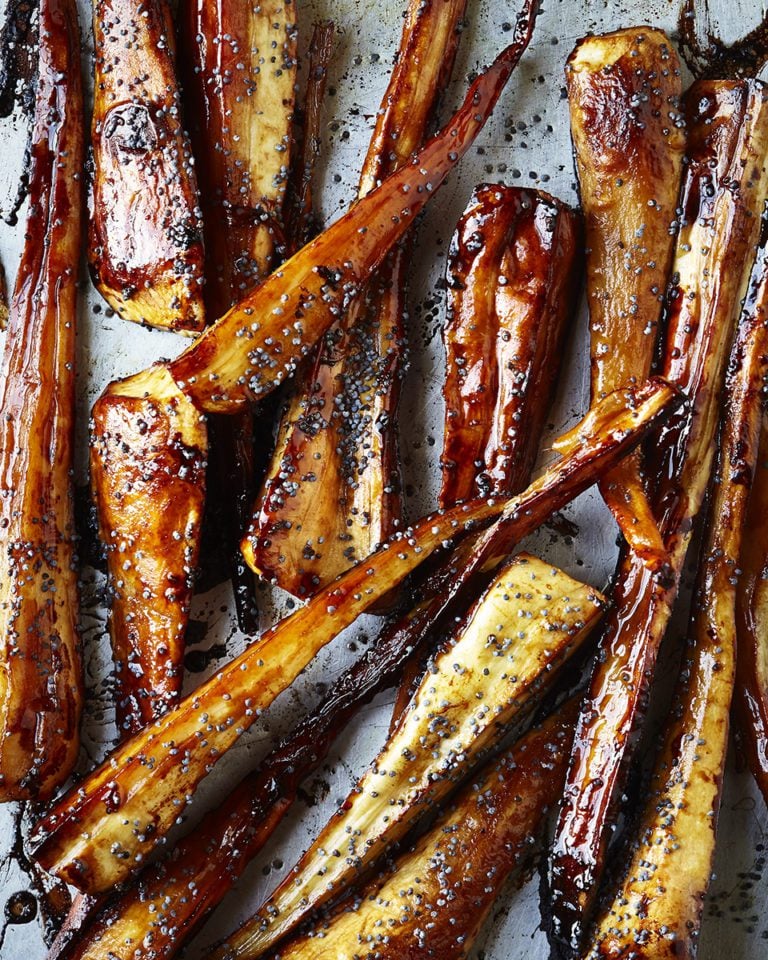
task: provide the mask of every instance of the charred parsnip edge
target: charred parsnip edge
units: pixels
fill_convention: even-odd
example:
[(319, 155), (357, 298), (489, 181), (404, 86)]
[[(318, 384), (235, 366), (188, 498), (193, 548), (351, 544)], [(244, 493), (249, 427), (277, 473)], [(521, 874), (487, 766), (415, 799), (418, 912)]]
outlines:
[(3, 488), (0, 500), (0, 618), (0, 801), (47, 798), (69, 775), (77, 757), (82, 696), (72, 479), (74, 438), (77, 281), (82, 238), (84, 134), (80, 63), (80, 37), (74, 0), (41, 0), (39, 14), (39, 66), (32, 138), (29, 183), (30, 207), (25, 229), (25, 242), (10, 310), (0, 377), (0, 454)]
[(680, 203), (682, 217), (674, 264), (674, 279), (667, 308), (668, 326), (662, 370), (690, 398), (687, 407), (671, 417), (654, 443), (647, 467), (655, 487), (653, 504), (670, 562), (655, 572), (638, 556), (626, 550), (620, 561), (613, 598), (615, 605), (607, 619), (601, 641), (601, 652), (576, 732), (549, 872), (553, 937), (569, 951), (580, 949), (605, 861), (605, 852), (632, 752), (631, 734), (644, 714), (648, 686), (676, 594), (694, 520), (701, 508), (713, 463), (721, 391), (731, 339), (748, 285), (753, 253), (759, 237), (760, 217), (768, 187), (765, 158), (768, 141), (768, 104), (763, 86), (754, 81), (699, 81), (686, 94), (688, 159)]
[[(581, 39), (567, 61), (566, 76), (574, 150), (586, 231), (587, 263), (587, 294), (590, 317), (593, 398), (648, 376), (655, 353), (659, 321), (673, 251), (677, 220), (677, 205), (685, 144), (684, 123), (679, 102), (682, 90), (679, 59), (664, 32), (644, 25)], [(666, 561), (664, 544), (646, 494), (641, 452), (637, 451), (601, 483), (601, 491), (631, 549), (652, 565)]]
[(519, 539), (593, 482), (605, 468), (613, 465), (681, 401), (678, 391), (664, 382), (652, 380), (636, 391), (623, 391), (606, 398), (569, 437), (565, 455), (522, 494), (509, 500), (475, 501), (425, 519), (411, 529), (399, 533), (376, 552), (267, 633), (188, 698), (114, 752), (104, 764), (53, 806), (32, 833), (38, 859), (49, 871), (92, 893), (107, 889), (134, 872), (175, 821), (198, 784), (226, 751), (325, 644), (401, 581), (440, 546), (472, 525), (498, 518), (492, 528), (482, 534), (466, 565), (457, 575), (454, 589), (459, 590), (476, 571), (492, 568)]

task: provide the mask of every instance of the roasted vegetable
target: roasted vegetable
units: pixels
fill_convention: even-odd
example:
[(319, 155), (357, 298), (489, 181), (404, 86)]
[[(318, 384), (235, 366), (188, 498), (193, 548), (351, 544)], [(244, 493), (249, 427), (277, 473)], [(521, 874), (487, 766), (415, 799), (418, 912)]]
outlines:
[[(91, 923), (81, 913), (50, 949), (47, 960), (101, 960), (105, 954), (120, 958), (125, 950), (132, 960), (142, 956), (142, 950), (169, 960), (189, 938), (235, 883), (250, 860), (257, 854), (295, 800), (302, 781), (322, 763), (333, 741), (360, 707), (396, 678), (406, 658), (425, 644), (428, 633), (420, 629), (419, 618), (413, 612), (386, 626), (372, 647), (336, 680), (318, 707), (298, 724), (242, 782), (230, 793), (225, 803), (208, 813), (181, 842), (158, 863), (147, 866), (127, 888), (90, 915)], [(188, 896), (191, 883), (196, 895)]]
[(130, 0), (95, 0), (93, 25), (95, 49), (94, 104), (92, 125), (93, 175), (90, 196), (89, 260), (95, 285), (115, 311), (123, 318), (148, 325), (192, 334), (204, 326), (203, 289), (204, 258), (201, 214), (190, 144), (182, 126), (180, 97), (175, 70), (174, 31), (169, 5), (163, 0), (144, 0), (140, 7)]
[(440, 504), (444, 508), (478, 495), (495, 496), (516, 493), (528, 482), (558, 371), (567, 321), (577, 295), (579, 226), (575, 212), (548, 194), (491, 184), (478, 186), (454, 233), (448, 260), (449, 308), (443, 335), (446, 353), (445, 413)]
[(214, 954), (217, 960), (261, 957), (328, 900), (346, 892), (357, 876), (396, 842), (430, 808), (439, 803), (501, 733), (528, 707), (557, 669), (588, 635), (600, 616), (605, 600), (597, 593), (533, 556), (519, 554), (502, 570), (453, 636), (447, 638), (423, 679), (394, 733), (314, 842), (256, 914), (229, 937)]
[(99, 519), (100, 537), (106, 548), (111, 596), (110, 629), (117, 674), (117, 724), (120, 735), (135, 733), (177, 701), (181, 686), (185, 634), (199, 552), (200, 528), (204, 503), (207, 438), (204, 418), (177, 388), (163, 367), (157, 366), (133, 377), (111, 384), (92, 409), (91, 478)]
[[(296, 4), (279, 0), (254, 5), (228, 0), (213, 4), (198, 0), (185, 0), (181, 14), (180, 59), (185, 67), (184, 101), (198, 167), (205, 226), (206, 272), (205, 301), (208, 318), (219, 317), (259, 284), (286, 255), (283, 209), (292, 156), (297, 64)], [(229, 562), (238, 621), (242, 631), (253, 636), (259, 629), (253, 576), (240, 554), (239, 539), (247, 524), (258, 482), (254, 414), (248, 409), (236, 417), (215, 419), (210, 425), (211, 441), (208, 491), (209, 525)], [(261, 423), (261, 430), (268, 434), (269, 426)]]
[(180, 387), (203, 412), (235, 413), (248, 403), (261, 398), (285, 380), (329, 327), (359, 296), (373, 271), (379, 266), (479, 133), (525, 48), (529, 20), (524, 17), (518, 22), (517, 37), (472, 84), (463, 104), (446, 127), (407, 163), (351, 207), (350, 211), (291, 258), (208, 330), (167, 367)]
[[(685, 138), (680, 110), (681, 78), (678, 58), (664, 32), (643, 26), (581, 39), (568, 59), (566, 74), (573, 141), (586, 229), (587, 263), (587, 290), (590, 318), (593, 399), (648, 375), (656, 348), (658, 325), (673, 249)], [(665, 560), (664, 545), (645, 492), (641, 451), (637, 451), (602, 482), (601, 491), (632, 550), (652, 564)]]
[(768, 583), (766, 548), (768, 542), (765, 527), (768, 512), (768, 417), (764, 417), (761, 431), (759, 456), (751, 493), (746, 527), (751, 534), (744, 538), (740, 560), (741, 573), (737, 593), (737, 680), (734, 705), (742, 744), (751, 770), (767, 804), (768, 800)]
[(0, 500), (0, 614), (0, 801), (47, 798), (69, 775), (78, 754), (82, 685), (78, 630), (78, 604), (72, 481), (75, 402), (75, 341), (77, 282), (82, 235), (83, 141), (83, 107), (80, 70), (80, 34), (73, 0), (41, 0), (39, 12), (39, 63), (29, 174), (30, 207), (25, 229), (25, 242), (11, 305), (0, 373), (0, 453), (3, 482)]
[(392, 869), (382, 874), (336, 910), (330, 920), (319, 920), (309, 933), (280, 947), (281, 959), (347, 960), (364, 955), (384, 960), (416, 960), (423, 958), (458, 960), (467, 956), (489, 911), (508, 878), (530, 858), (550, 806), (557, 801), (562, 784), (577, 703), (571, 702), (539, 728), (532, 730), (502, 756), (488, 764), (461, 792), (414, 848), (398, 857)]
[(37, 859), (49, 870), (92, 892), (107, 889), (132, 872), (178, 817), (198, 783), (207, 775), (223, 752), (253, 723), (261, 709), (289, 684), (325, 644), (396, 585), (448, 539), (466, 531), (470, 525), (499, 519), (482, 535), (443, 599), (444, 604), (479, 570), (491, 568), (521, 538), (594, 481), (601, 471), (614, 465), (649, 428), (680, 402), (679, 393), (668, 385), (652, 379), (639, 390), (612, 394), (567, 435), (563, 459), (550, 469), (523, 494), (509, 500), (475, 501), (424, 519), (415, 528), (403, 531), (271, 630), (185, 700), (117, 750), (99, 768), (53, 806), (33, 832)]
[(682, 216), (669, 303), (663, 375), (682, 388), (691, 400), (685, 411), (672, 417), (656, 441), (648, 469), (655, 482), (654, 509), (670, 560), (659, 572), (649, 569), (638, 555), (626, 550), (620, 561), (613, 597), (615, 605), (606, 623), (600, 655), (577, 729), (558, 825), (550, 873), (554, 935), (563, 943), (577, 949), (602, 871), (617, 801), (632, 754), (630, 735), (643, 714), (648, 684), (675, 597), (695, 518), (701, 507), (713, 462), (719, 398), (732, 333), (746, 289), (768, 183), (764, 161), (768, 138), (768, 107), (762, 86), (754, 82), (698, 81), (687, 94), (688, 160), (681, 201)]
[(5, 272), (0, 262), (0, 329), (5, 329), (7, 324), (9, 312), (8, 305), (8, 298)]
[[(392, 253), (355, 304), (329, 329), (311, 365), (294, 386), (293, 398), (278, 431), (279, 440), (242, 544), (244, 556), (254, 571), (296, 595), (305, 598), (371, 553), (396, 530), (402, 518), (396, 420), (406, 336), (404, 324), (407, 265), (403, 246)], [(383, 98), (361, 176), (359, 196), (364, 196), (390, 173), (408, 163), (423, 140), (436, 100), (450, 77), (467, 0), (410, 0), (395, 66)], [(526, 46), (535, 22), (529, 12), (522, 44)]]
[(639, 823), (616, 894), (598, 922), (588, 957), (642, 960), (676, 960), (696, 957), (703, 905), (712, 873), (720, 797), (728, 743), (729, 717), (736, 667), (736, 585), (750, 486), (757, 462), (763, 388), (768, 367), (768, 256), (764, 237), (730, 359), (703, 554), (682, 672), (663, 746), (656, 764)]

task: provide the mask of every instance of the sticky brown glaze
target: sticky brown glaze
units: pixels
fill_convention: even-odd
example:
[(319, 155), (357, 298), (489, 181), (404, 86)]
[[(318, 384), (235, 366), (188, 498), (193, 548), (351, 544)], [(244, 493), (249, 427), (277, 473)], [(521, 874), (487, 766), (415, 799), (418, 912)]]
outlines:
[(736, 668), (736, 597), (743, 533), (751, 483), (757, 464), (763, 390), (768, 367), (768, 260), (764, 241), (753, 274), (732, 350), (726, 381), (710, 505), (686, 652), (662, 751), (659, 755), (619, 887), (598, 922), (588, 957), (616, 960), (694, 960), (697, 954), (703, 906), (712, 873), (721, 790), (728, 744), (729, 718)]
[[(293, 398), (278, 429), (279, 440), (242, 544), (243, 554), (254, 572), (304, 599), (370, 553), (396, 529), (402, 517), (401, 491), (396, 422), (406, 338), (404, 324), (407, 265), (402, 248), (393, 252), (366, 287), (365, 295), (331, 326), (306, 374), (296, 383)], [(387, 176), (407, 164), (425, 137), (436, 101), (450, 77), (467, 0), (413, 0), (409, 3), (393, 72), (383, 98), (361, 175), (359, 197), (363, 197)]]
[(413, 528), (398, 533), (369, 558), (352, 569), (271, 630), (184, 701), (118, 749), (73, 791), (63, 797), (34, 829), (37, 859), (51, 872), (74, 881), (77, 886), (92, 893), (106, 889), (130, 875), (174, 823), (197, 786), (224, 753), (255, 720), (261, 710), (287, 687), (320, 649), (452, 537), (497, 517), (495, 525), (484, 533), (451, 587), (457, 591), (478, 571), (508, 555), (510, 547), (594, 481), (604, 469), (611, 467), (681, 401), (678, 391), (656, 379), (637, 390), (610, 395), (565, 439), (563, 458), (518, 497), (507, 500), (479, 500), (427, 517)]
[(204, 418), (178, 390), (162, 366), (109, 386), (94, 406), (91, 425), (91, 478), (97, 507), (100, 537), (106, 548), (111, 602), (109, 625), (116, 667), (117, 730), (123, 737), (137, 732), (177, 701), (182, 681), (185, 634), (199, 553), (201, 520), (205, 497), (206, 429)]
[(210, 328), (168, 367), (173, 377), (198, 408), (206, 412), (234, 413), (251, 401), (262, 398), (294, 372), (300, 360), (360, 294), (366, 281), (401, 237), (477, 136), (527, 45), (532, 16), (521, 20), (516, 39), (471, 85), (464, 102), (447, 126), (404, 166), (359, 201), (347, 213), (272, 274), (266, 281)]
[[(766, 545), (765, 519), (768, 515), (768, 419), (764, 414), (760, 434), (760, 446), (750, 495), (746, 525), (748, 535), (743, 538), (739, 559), (740, 575), (738, 580), (736, 614), (737, 638), (737, 673), (734, 707), (742, 744), (755, 780), (768, 804), (768, 626), (768, 560)], [(762, 277), (762, 285), (753, 287), (752, 295), (757, 321), (767, 322), (765, 291), (766, 278)], [(763, 268), (766, 264), (765, 235), (761, 252)]]
[(496, 760), (489, 763), (456, 797), (414, 848), (399, 856), (391, 869), (375, 879), (325, 921), (318, 921), (308, 933), (278, 948), (281, 960), (417, 960), (421, 958), (461, 960), (469, 954), (484, 921), (507, 880), (529, 861), (551, 805), (557, 800), (564, 775), (577, 705), (572, 701), (540, 727), (532, 730)]
[(95, 49), (94, 102), (92, 125), (93, 173), (90, 195), (89, 261), (94, 282), (111, 307), (123, 318), (151, 326), (189, 333), (200, 331), (204, 324), (203, 290), (204, 257), (201, 214), (191, 148), (182, 125), (180, 96), (175, 70), (174, 31), (169, 5), (161, 0), (145, 0), (138, 6), (130, 0), (95, 0), (93, 25)]
[(322, 764), (333, 742), (360, 707), (397, 677), (405, 659), (424, 642), (425, 635), (417, 631), (414, 612), (385, 627), (369, 650), (336, 680), (320, 704), (277, 744), (256, 770), (245, 777), (221, 806), (209, 812), (173, 850), (167, 852), (159, 864), (150, 865), (135, 878), (128, 889), (110, 900), (99, 912), (73, 920), (71, 933), (57, 941), (46, 960), (101, 960), (106, 955), (127, 960), (169, 960), (184, 945), (231, 888), (251, 860), (258, 853), (295, 800), (301, 783)]
[(601, 654), (577, 729), (550, 869), (554, 935), (567, 948), (577, 949), (604, 865), (605, 851), (615, 819), (617, 803), (633, 752), (631, 734), (643, 716), (648, 686), (676, 594), (695, 518), (700, 511), (712, 467), (721, 393), (730, 342), (748, 282), (768, 182), (764, 161), (768, 139), (768, 108), (762, 87), (754, 82), (711, 81), (694, 84), (687, 96), (688, 155), (681, 199), (682, 219), (674, 263), (674, 280), (666, 309), (668, 326), (662, 366), (663, 375), (683, 389), (690, 402), (672, 415), (654, 442), (649, 468), (655, 486), (654, 507), (670, 562), (658, 571), (649, 570), (639, 557), (626, 550), (621, 557), (613, 596), (614, 606), (601, 639)]
[[(179, 50), (184, 78), (184, 103), (197, 164), (205, 226), (206, 270), (205, 303), (208, 318), (218, 318), (252, 290), (284, 259), (286, 248), (283, 212), (293, 147), (293, 116), (295, 109), (297, 24), (293, 0), (274, 0), (256, 5), (229, 0), (213, 3), (201, 0), (186, 0), (181, 9)], [(239, 627), (250, 636), (259, 631), (254, 579), (239, 550), (239, 540), (248, 521), (258, 482), (255, 433), (269, 434), (270, 423), (262, 422), (256, 428), (253, 411), (247, 410), (236, 417), (215, 420), (210, 424), (209, 523), (229, 563)]]
[(7, 324), (9, 313), (8, 294), (5, 273), (2, 263), (0, 263), (0, 329), (5, 330)]
[(761, 22), (746, 34), (730, 44), (726, 44), (716, 34), (710, 13), (709, 1), (683, 0), (679, 7), (678, 26), (680, 50), (689, 68), (696, 78), (725, 79), (759, 76), (768, 58), (768, 19), (764, 12)]
[[(660, 31), (643, 25), (579, 41), (567, 62), (566, 75), (573, 142), (586, 228), (587, 264), (587, 293), (590, 315), (592, 383), (592, 398), (648, 376), (656, 348), (659, 321), (673, 250), (685, 138), (679, 99), (682, 91), (679, 60), (667, 36)], [(646, 496), (641, 455), (639, 451), (604, 482), (600, 490), (632, 549), (653, 564), (665, 560), (662, 538)]]
[(368, 867), (408, 833), (418, 819), (444, 799), (486, 752), (541, 694), (560, 666), (584, 641), (600, 617), (605, 598), (546, 563), (528, 554), (518, 554), (506, 565), (474, 605), (466, 618), (446, 636), (399, 724), (378, 755), (301, 858), (256, 913), (212, 952), (215, 960), (252, 960), (273, 952), (275, 945), (326, 903), (346, 893)]
[(567, 322), (577, 298), (580, 239), (578, 218), (573, 210), (547, 194), (494, 184), (478, 185), (452, 239), (447, 270), (449, 295), (448, 316), (443, 333), (446, 354), (445, 411), (440, 504), (442, 508), (479, 495), (494, 496), (514, 494), (527, 484), (562, 357)]
[(77, 757), (82, 696), (72, 478), (75, 400), (75, 333), (78, 266), (82, 236), (83, 112), (80, 69), (80, 38), (74, 2), (70, 0), (43, 0), (40, 5), (39, 62), (29, 177), (30, 204), (23, 251), (10, 310), (0, 378), (0, 532), (0, 614), (0, 800), (45, 799), (66, 780)]

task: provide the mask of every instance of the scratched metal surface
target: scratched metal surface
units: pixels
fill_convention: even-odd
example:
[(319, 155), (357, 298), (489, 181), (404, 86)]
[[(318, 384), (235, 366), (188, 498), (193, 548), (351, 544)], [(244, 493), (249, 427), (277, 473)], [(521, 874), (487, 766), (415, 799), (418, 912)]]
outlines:
[[(438, 286), (450, 233), (475, 183), (487, 179), (537, 186), (573, 202), (576, 196), (562, 78), (563, 63), (575, 40), (584, 34), (647, 22), (674, 31), (677, 0), (546, 0), (532, 45), (479, 141), (431, 205), (421, 225), (410, 292), (412, 363), (402, 404), (403, 443), (408, 514), (413, 519), (435, 505), (442, 418), (440, 391), (442, 360), (439, 333), (444, 300)], [(315, 18), (333, 16), (340, 28), (324, 119), (325, 150), (318, 193), (325, 219), (332, 220), (353, 199), (359, 167), (399, 36), (404, 0), (299, 0), (304, 33)], [(755, 960), (768, 956), (768, 885), (765, 872), (766, 812), (749, 779), (730, 763), (726, 782), (715, 881), (702, 936), (701, 960), (715, 960), (726, 947), (731, 960)], [(307, 786), (305, 796), (186, 953), (195, 960), (210, 944), (253, 910), (312, 838), (382, 744), (389, 719), (391, 695), (382, 695), (342, 734), (328, 761)], [(79, 334), (80, 480), (83, 476), (86, 425), (90, 404), (109, 380), (135, 371), (160, 357), (176, 355), (183, 343), (172, 335), (145, 331), (111, 316), (85, 278)], [(265, 752), (271, 740), (318, 699), (320, 686), (335, 677), (375, 632), (376, 619), (364, 618), (329, 647), (291, 689), (281, 696), (260, 725), (220, 763), (188, 813), (188, 827)], [(595, 586), (605, 586), (615, 560), (615, 526), (595, 494), (589, 491), (565, 511), (581, 532), (571, 542), (544, 530), (526, 546)], [(88, 569), (83, 572), (83, 625), (89, 698), (84, 731), (83, 770), (103, 756), (113, 738), (110, 666), (106, 655), (104, 610), (99, 604), (102, 576)], [(548, 954), (540, 924), (536, 877), (502, 896), (473, 954), (491, 960), (543, 960)], [(503, 46), (514, 17), (516, 4), (473, 0), (452, 83), (444, 96), (442, 117), (458, 102), (469, 73)], [(197, 598), (192, 618), (198, 622), (190, 649), (235, 655), (245, 643), (235, 624), (228, 589), (221, 587)], [(585, 409), (588, 392), (586, 321), (583, 304), (574, 319), (569, 353), (549, 432), (560, 431)], [(30, 886), (22, 865), (10, 853), (18, 810), (10, 805), (0, 808), (0, 919), (10, 896)], [(18, 118), (0, 123), (0, 209), (6, 210), (23, 164), (25, 124)], [(39, 921), (8, 926), (0, 950), (0, 960), (39, 960), (46, 954)], [(758, 0), (719, 0), (727, 15), (721, 31), (728, 41), (763, 15)], [(0, 257), (12, 282), (23, 230), (0, 223)], [(282, 597), (261, 593), (264, 624), (286, 612)], [(190, 690), (217, 667), (214, 656), (205, 670), (187, 675)], [(87, 4), (82, 2), (86, 64), (91, 68)]]

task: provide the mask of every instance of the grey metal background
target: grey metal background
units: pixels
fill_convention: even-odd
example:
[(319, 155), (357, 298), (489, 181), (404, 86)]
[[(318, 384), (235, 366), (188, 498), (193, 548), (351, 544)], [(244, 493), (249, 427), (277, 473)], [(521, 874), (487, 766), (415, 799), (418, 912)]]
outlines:
[[(575, 41), (584, 34), (647, 22), (674, 32), (678, 0), (546, 0), (532, 44), (481, 137), (430, 206), (420, 228), (410, 293), (412, 361), (401, 408), (408, 513), (413, 519), (435, 506), (442, 425), (440, 325), (445, 307), (438, 285), (451, 232), (475, 184), (483, 179), (539, 187), (567, 200), (576, 201), (562, 66)], [(359, 169), (399, 37), (405, 0), (298, 0), (305, 44), (312, 21), (331, 16), (340, 27), (324, 113), (324, 151), (318, 194), (325, 220), (333, 220), (354, 197)], [(766, 811), (748, 776), (736, 770), (731, 757), (726, 782), (715, 881), (702, 936), (701, 960), (715, 960), (726, 950), (730, 960), (768, 958), (768, 884), (765, 871)], [(384, 741), (393, 697), (385, 693), (357, 716), (290, 815), (188, 951), (189, 958), (204, 957), (206, 946), (251, 912), (304, 849)], [(143, 330), (109, 315), (84, 274), (79, 337), (79, 480), (84, 480), (86, 425), (91, 404), (107, 382), (181, 350), (184, 342), (173, 335)], [(376, 618), (363, 618), (321, 654), (294, 686), (277, 700), (260, 725), (221, 762), (187, 815), (191, 824), (267, 750), (270, 742), (318, 699), (321, 690), (374, 634)], [(545, 528), (525, 546), (600, 588), (607, 584), (616, 556), (616, 527), (594, 492), (588, 492), (564, 512), (580, 529), (571, 542)], [(89, 691), (81, 766), (85, 770), (104, 755), (113, 738), (110, 670), (103, 608), (98, 604), (101, 576), (87, 569), (83, 579), (85, 658)], [(540, 930), (537, 877), (511, 887), (498, 903), (473, 955), (489, 960), (545, 960), (547, 943)], [(443, 118), (458, 104), (470, 72), (489, 60), (509, 39), (516, 3), (470, 0), (468, 27), (462, 39), (453, 81), (443, 99)], [(585, 410), (588, 398), (587, 330), (583, 303), (574, 315), (571, 341), (548, 436), (561, 430)], [(227, 657), (241, 651), (244, 640), (236, 628), (229, 592), (224, 586), (196, 599), (192, 616), (199, 624), (192, 649), (225, 648)], [(22, 167), (26, 129), (19, 119), (0, 122), (0, 212), (6, 209)], [(7, 855), (18, 810), (0, 806), (0, 912), (9, 896), (28, 884), (17, 863)], [(712, 0), (713, 11), (723, 10), (722, 34), (727, 41), (749, 29), (765, 13), (759, 0)], [(41, 960), (45, 952), (39, 926), (34, 924), (9, 927), (0, 960)], [(16, 228), (0, 223), (0, 256), (12, 284), (22, 237), (24, 210)], [(261, 591), (264, 625), (286, 612), (285, 597)], [(90, 5), (81, 0), (85, 58), (90, 70)], [(190, 690), (217, 667), (214, 658), (207, 671), (186, 678)], [(685, 617), (678, 615), (672, 630), (683, 630)]]

